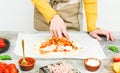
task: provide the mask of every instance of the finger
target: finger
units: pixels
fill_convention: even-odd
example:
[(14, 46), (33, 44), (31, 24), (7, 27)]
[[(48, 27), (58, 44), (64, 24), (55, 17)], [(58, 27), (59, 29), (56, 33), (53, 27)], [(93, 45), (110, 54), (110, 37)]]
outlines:
[(99, 41), (101, 41), (101, 38), (96, 34), (94, 34), (90, 35)]
[(53, 24), (52, 26), (53, 23), (51, 21), (49, 29), (52, 36), (56, 36), (54, 35)]
[(106, 36), (106, 40), (107, 42), (110, 38), (109, 32), (105, 31), (106, 32), (100, 31), (102, 32), (97, 32), (97, 34)]
[(64, 34), (64, 36), (68, 41), (69, 39), (69, 37), (67, 32), (62, 33)]
[(107, 39), (108, 42), (110, 38), (109, 32), (105, 34)]
[(57, 30), (57, 32), (58, 38), (62, 38), (62, 32), (59, 30)]
[(52, 28), (54, 29), (51, 31), (53, 31), (53, 35), (56, 37), (58, 37), (56, 29)]
[(69, 40), (69, 38), (68, 33), (66, 29), (64, 29), (63, 32), (64, 37)]
[(53, 37), (54, 35), (54, 34), (52, 30), (50, 28), (50, 32)]
[(110, 34), (110, 32), (108, 31), (104, 31), (106, 32), (101, 32), (100, 35), (105, 35), (106, 37), (106, 41), (109, 41), (111, 39)]
[(111, 41), (115, 41), (115, 38), (111, 32), (110, 31), (110, 35), (109, 33)]

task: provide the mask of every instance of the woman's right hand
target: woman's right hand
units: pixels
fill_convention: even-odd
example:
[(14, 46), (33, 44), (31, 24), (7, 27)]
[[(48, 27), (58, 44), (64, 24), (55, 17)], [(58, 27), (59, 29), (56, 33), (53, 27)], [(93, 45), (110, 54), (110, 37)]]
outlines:
[(59, 15), (55, 15), (51, 20), (50, 25), (50, 31), (52, 35), (57, 37), (59, 38), (66, 37), (64, 38), (69, 39), (68, 33), (66, 27), (66, 26), (63, 20)]

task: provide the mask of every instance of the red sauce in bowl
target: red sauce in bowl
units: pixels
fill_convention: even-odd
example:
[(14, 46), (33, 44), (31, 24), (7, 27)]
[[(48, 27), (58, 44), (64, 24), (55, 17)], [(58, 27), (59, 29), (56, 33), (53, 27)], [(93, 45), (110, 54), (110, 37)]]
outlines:
[(19, 59), (18, 63), (20, 67), (23, 71), (27, 71), (31, 70), (34, 66), (35, 62), (35, 59), (30, 57), (25, 57), (26, 62), (27, 60), (27, 65), (22, 65), (21, 62), (23, 59), (24, 58)]

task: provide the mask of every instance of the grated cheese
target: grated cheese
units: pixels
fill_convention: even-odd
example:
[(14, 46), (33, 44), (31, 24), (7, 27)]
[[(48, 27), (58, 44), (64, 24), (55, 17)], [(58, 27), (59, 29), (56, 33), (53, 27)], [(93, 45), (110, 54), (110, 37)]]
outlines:
[(93, 59), (89, 59), (87, 62), (87, 65), (92, 66), (98, 66), (100, 64), (98, 60)]

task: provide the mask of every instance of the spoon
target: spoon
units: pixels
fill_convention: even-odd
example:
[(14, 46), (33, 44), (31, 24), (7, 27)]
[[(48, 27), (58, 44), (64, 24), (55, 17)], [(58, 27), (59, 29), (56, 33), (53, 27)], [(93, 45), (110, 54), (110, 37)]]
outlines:
[(24, 40), (22, 40), (22, 47), (23, 59), (21, 62), (21, 65), (27, 65), (27, 61), (25, 59), (24, 48)]

